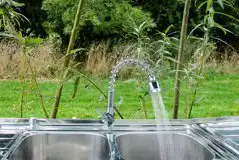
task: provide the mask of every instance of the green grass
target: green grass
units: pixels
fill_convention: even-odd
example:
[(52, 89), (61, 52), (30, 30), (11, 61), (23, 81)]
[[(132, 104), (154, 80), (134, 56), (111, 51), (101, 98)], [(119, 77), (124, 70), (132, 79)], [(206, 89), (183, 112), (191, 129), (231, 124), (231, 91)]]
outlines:
[[(199, 90), (198, 98), (203, 97), (201, 101), (196, 105), (192, 112), (192, 118), (201, 117), (210, 117), (233, 116), (239, 116), (239, 75), (235, 74), (214, 74), (208, 76), (203, 80)], [(72, 82), (67, 83), (65, 86), (59, 111), (58, 118), (70, 118), (74, 117), (82, 119), (97, 119), (101, 115), (95, 110), (100, 109), (103, 113), (106, 109), (106, 99), (102, 98), (100, 93), (91, 85), (85, 87), (89, 84), (86, 80), (81, 81), (76, 99), (71, 98), (74, 86)], [(115, 104), (119, 99), (119, 97), (123, 97), (123, 102), (120, 106), (119, 110), (125, 118), (134, 119), (144, 118), (144, 114), (139, 100), (139, 95), (143, 95), (147, 90), (146, 82), (140, 82), (141, 89), (134, 80), (123, 81), (118, 80), (116, 83), (116, 93)], [(20, 117), (20, 109), (19, 107), (22, 83), (18, 81), (0, 81), (0, 117)], [(44, 117), (37, 94), (36, 88), (28, 83), (26, 83), (27, 89), (24, 101), (24, 117)], [(171, 77), (160, 81), (165, 104), (170, 115), (172, 115), (173, 91), (174, 82)], [(49, 114), (51, 113), (51, 107), (53, 100), (57, 82), (49, 81), (47, 82), (41, 82), (41, 89), (46, 106)], [(184, 107), (187, 103), (188, 96), (186, 87), (183, 87), (181, 99), (180, 111), (179, 112), (180, 118), (184, 118)], [(149, 118), (154, 118), (153, 110), (151, 106), (150, 98), (147, 95), (146, 102), (146, 107)], [(106, 93), (108, 84), (107, 80), (103, 80), (95, 79), (95, 81), (102, 89)]]

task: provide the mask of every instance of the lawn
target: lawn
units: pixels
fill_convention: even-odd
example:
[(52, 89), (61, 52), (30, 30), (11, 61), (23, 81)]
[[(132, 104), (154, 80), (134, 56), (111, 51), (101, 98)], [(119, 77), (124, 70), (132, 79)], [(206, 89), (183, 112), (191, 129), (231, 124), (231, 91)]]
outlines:
[[(208, 76), (203, 80), (198, 93), (198, 98), (201, 99), (192, 111), (192, 118), (201, 117), (239, 116), (239, 74), (214, 74)], [(73, 81), (68, 82), (65, 86), (59, 111), (58, 118), (70, 118), (74, 117), (82, 119), (96, 119), (100, 117), (100, 112), (104, 112), (106, 109), (106, 101), (99, 91), (98, 91), (90, 84), (84, 80), (81, 81), (76, 98), (72, 99), (72, 96), (74, 85)], [(133, 79), (131, 80), (118, 80), (116, 83), (116, 94), (115, 103), (119, 102), (120, 98), (122, 103), (119, 106), (119, 110), (125, 118), (137, 119), (144, 118), (144, 113), (140, 101), (139, 96), (144, 94), (147, 90), (146, 82), (138, 82)], [(0, 117), (20, 117), (20, 100), (22, 85), (21, 81), (13, 80), (2, 80), (0, 83)], [(25, 93), (23, 113), (23, 117), (44, 117), (44, 115), (40, 105), (39, 97), (37, 95), (37, 91), (35, 86), (28, 83), (25, 83), (27, 89)], [(172, 115), (173, 91), (174, 82), (172, 77), (160, 81), (164, 102), (169, 114)], [(51, 108), (57, 83), (54, 81), (41, 81), (40, 86), (48, 112), (51, 113)], [(187, 94), (187, 88), (184, 84), (181, 98), (181, 102), (179, 114), (180, 118), (184, 118), (184, 106), (188, 103), (187, 101), (189, 94)], [(150, 98), (146, 95), (146, 106), (149, 119), (155, 117), (151, 105)], [(107, 94), (107, 80), (95, 79), (96, 84)]]

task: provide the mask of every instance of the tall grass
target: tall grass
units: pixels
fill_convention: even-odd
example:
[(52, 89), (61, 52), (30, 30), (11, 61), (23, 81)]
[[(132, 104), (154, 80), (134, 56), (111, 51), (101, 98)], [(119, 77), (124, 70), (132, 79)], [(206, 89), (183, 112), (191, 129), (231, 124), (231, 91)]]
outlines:
[(111, 53), (108, 53), (108, 47), (107, 43), (102, 43), (98, 44), (94, 44), (92, 45), (91, 46), (88, 53), (87, 54), (87, 59), (85, 65), (85, 69), (87, 73), (97, 76), (103, 76), (108, 75), (109, 71), (110, 73), (111, 68), (114, 64), (115, 62), (115, 58), (114, 60), (112, 55), (111, 57)]
[[(60, 52), (56, 52), (54, 45), (47, 41), (43, 43), (43, 44), (32, 47), (31, 48), (31, 55), (29, 55), (29, 57), (31, 65), (35, 71), (37, 77), (40, 78), (56, 78), (56, 72), (59, 68), (60, 58), (61, 60), (61, 54), (58, 53)], [(0, 43), (0, 78), (3, 79), (15, 79), (19, 78), (21, 70), (20, 65), (21, 62), (20, 57), (21, 52), (19, 43), (15, 40), (11, 40), (3, 39)], [(27, 77), (29, 77), (30, 73), (28, 69), (27, 73)]]
[[(213, 71), (217, 73), (231, 74), (232, 73), (239, 73), (239, 54), (230, 50), (230, 57), (227, 53), (221, 54), (223, 53), (214, 52), (206, 63), (204, 67), (204, 70), (209, 71), (207, 72)], [(221, 56), (217, 57), (219, 56), (217, 55), (223, 55)]]

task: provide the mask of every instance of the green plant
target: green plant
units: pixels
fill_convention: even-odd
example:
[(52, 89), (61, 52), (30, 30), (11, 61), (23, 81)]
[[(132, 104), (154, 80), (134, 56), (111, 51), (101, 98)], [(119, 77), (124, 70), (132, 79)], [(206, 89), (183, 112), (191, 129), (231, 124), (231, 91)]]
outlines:
[[(47, 119), (48, 115), (45, 107), (43, 98), (35, 72), (32, 67), (29, 59), (29, 55), (31, 54), (30, 48), (35, 45), (42, 43), (42, 39), (38, 38), (34, 38), (26, 37), (22, 36), (21, 32), (17, 32), (20, 28), (20, 23), (28, 20), (25, 16), (21, 14), (14, 11), (14, 7), (21, 7), (24, 5), (11, 0), (1, 0), (0, 3), (0, 29), (2, 29), (6, 32), (2, 32), (1, 31), (0, 36), (3, 36), (5, 38), (12, 38), (17, 40), (20, 45), (21, 55), (21, 76), (23, 84), (24, 86), (25, 84), (26, 72), (26, 65), (30, 70), (31, 76), (33, 82), (36, 86), (41, 105), (42, 108)], [(23, 107), (25, 88), (23, 85), (22, 90), (20, 103), (21, 113), (21, 118), (23, 115)]]
[[(35, 45), (42, 43), (42, 40), (39, 38), (35, 38), (23, 37), (20, 33), (19, 35), (18, 33), (17, 38), (21, 46), (22, 58), (23, 67), (25, 62), (26, 63), (30, 70), (31, 76), (32, 76), (32, 80), (36, 87), (41, 104), (43, 110), (46, 118), (49, 118), (48, 114), (46, 110), (44, 101), (43, 96), (40, 89), (39, 83), (37, 79), (37, 77), (34, 70), (31, 65), (30, 61), (29, 56), (31, 53), (31, 52), (30, 48)], [(22, 110), (22, 104), (24, 96), (24, 86), (22, 89), (21, 104), (20, 102), (21, 108), (21, 112)], [(22, 69), (23, 75), (27, 73), (25, 69)], [(25, 80), (24, 75), (23, 78), (23, 86)]]
[[(80, 35), (77, 39), (80, 47), (85, 47), (95, 41), (104, 39), (105, 40), (115, 38), (115, 39), (125, 37), (125, 35), (129, 33), (134, 31), (134, 22), (138, 26), (142, 23), (146, 21), (152, 21), (149, 13), (143, 11), (139, 8), (133, 7), (125, 0), (121, 1), (93, 0), (87, 2), (82, 12), (81, 22), (79, 24)], [(64, 0), (44, 0), (42, 9), (47, 12), (47, 19), (44, 25), (48, 34), (57, 33), (63, 39), (63, 44), (67, 42), (72, 29), (74, 17), (74, 13), (76, 12), (77, 8), (76, 3), (79, 1), (71, 0), (66, 1)], [(130, 20), (134, 18), (134, 21)]]
[(136, 38), (136, 57), (139, 58), (143, 58), (143, 57), (147, 59), (148, 58), (149, 58), (148, 50), (150, 42), (150, 38), (146, 35), (147, 28), (148, 29), (152, 27), (152, 23), (150, 23), (146, 21), (142, 23), (139, 25), (138, 26), (132, 17), (131, 20), (132, 21), (134, 25), (133, 25), (134, 30), (131, 32), (130, 32), (129, 36), (134, 38), (135, 40)]
[(13, 38), (17, 40), (20, 45), (21, 54), (20, 58), (21, 64), (20, 68), (21, 72), (21, 76), (20, 78), (22, 82), (22, 89), (20, 101), (21, 115), (22, 118), (23, 114), (23, 108), (25, 92), (25, 85), (27, 69), (31, 70), (30, 71), (32, 80), (36, 87), (37, 91), (41, 104), (41, 106), (44, 112), (46, 118), (48, 118), (49, 117), (46, 110), (42, 93), (41, 92), (38, 80), (35, 72), (31, 65), (29, 56), (31, 56), (31, 48), (36, 45), (40, 45), (38, 44), (42, 43), (42, 39), (38, 38), (24, 37), (20, 32), (15, 35), (11, 34), (6, 34), (2, 33), (0, 34), (1, 36), (5, 36), (5, 38)]
[[(187, 118), (190, 118), (194, 106), (202, 99), (201, 97), (197, 98), (197, 95), (201, 81), (203, 73), (203, 70), (206, 62), (214, 51), (216, 50), (215, 43), (211, 40), (215, 40), (211, 33), (214, 28), (218, 28), (224, 32), (225, 34), (229, 33), (233, 33), (231, 31), (225, 28), (221, 25), (215, 21), (215, 15), (218, 14), (223, 15), (229, 17), (234, 20), (237, 21), (233, 16), (225, 14), (226, 13), (216, 11), (215, 12), (214, 7), (217, 3), (223, 9), (224, 9), (224, 5), (230, 5), (230, 1), (226, 1), (218, 0), (216, 1), (209, 0), (204, 2), (199, 5), (198, 9), (201, 9), (205, 4), (206, 6), (206, 14), (205, 14), (203, 23), (198, 24), (191, 32), (188, 37), (188, 39), (193, 38), (198, 40), (201, 41), (201, 45), (196, 49), (192, 58), (191, 62), (193, 62), (196, 67), (192, 70), (196, 76), (192, 77), (193, 76), (188, 76), (188, 81), (193, 78), (194, 84), (192, 88), (192, 83), (188, 83), (188, 87), (192, 89), (192, 93), (191, 102), (188, 108), (187, 104), (185, 110), (186, 111), (189, 109), (188, 113), (184, 113), (187, 115)], [(203, 38), (198, 38), (190, 36), (194, 33), (194, 31), (198, 29), (201, 29), (204, 33), (204, 34)], [(222, 42), (222, 40), (218, 38), (215, 39), (218, 40)]]
[(66, 54), (65, 59), (64, 57), (64, 62), (61, 75), (61, 81), (58, 86), (56, 91), (54, 105), (53, 104), (52, 118), (56, 118), (60, 102), (63, 88), (64, 84), (63, 81), (67, 78), (68, 74), (68, 69), (70, 62), (70, 56), (72, 49), (73, 51), (75, 41), (77, 36), (81, 15), (82, 10), (84, 5), (84, 0), (80, 0), (78, 6), (77, 12), (76, 13), (74, 25), (72, 31), (71, 37), (70, 40)]
[[(172, 24), (175, 26), (174, 31), (178, 31), (181, 25), (182, 13), (181, 15), (184, 5), (185, 1), (181, 0), (160, 1), (160, 2), (153, 0), (142, 1), (144, 0), (134, 0), (130, 2), (135, 6), (140, 7), (144, 10), (151, 13), (153, 19), (156, 25), (155, 30), (165, 30), (166, 27)], [(238, 22), (232, 21), (230, 17), (223, 16), (215, 16), (215, 19), (219, 24), (232, 31), (235, 34), (224, 34), (220, 29), (214, 29), (213, 33), (210, 34), (221, 39), (222, 39), (234, 47), (238, 49), (238, 45), (237, 45), (239, 28)], [(195, 26), (195, 24), (200, 24), (205, 14), (206, 5), (202, 5), (202, 10), (198, 10), (198, 4), (202, 3), (206, 4), (205, 0), (195, 0), (191, 5), (189, 21), (188, 30), (192, 30)], [(222, 4), (224, 7), (223, 13), (228, 15), (232, 15), (238, 18), (239, 14), (238, 15), (239, 1), (237, 0), (213, 0), (214, 5), (213, 6), (214, 10), (218, 10), (222, 7), (218, 4)], [(224, 51), (224, 47), (222, 43), (217, 43), (220, 48), (221, 52)], [(203, 36), (203, 32), (195, 32), (199, 37)], [(149, 36), (151, 36), (156, 32), (151, 32)]]
[(145, 119), (148, 119), (147, 109), (146, 104), (146, 96), (148, 96), (148, 92), (146, 91), (145, 93), (145, 89), (141, 86), (143, 85), (138, 82), (138, 81), (134, 82), (136, 83), (136, 87), (138, 96), (139, 98), (141, 107), (144, 114)]
[[(70, 55), (75, 52), (73, 50), (75, 39), (76, 41), (77, 34), (78, 28), (79, 30), (79, 25), (82, 11), (84, 3), (84, 0), (80, 0), (78, 6), (77, 12), (75, 18), (74, 26), (73, 27), (71, 36), (67, 51), (64, 61), (64, 64), (62, 69), (61, 78), (61, 82), (59, 83), (56, 91), (54, 105), (53, 104), (52, 118), (56, 118), (57, 115), (60, 102), (63, 88), (64, 84), (71, 76), (71, 72), (76, 71), (69, 68), (70, 60)], [(81, 76), (83, 76), (89, 80), (97, 89), (103, 93), (94, 82), (84, 75), (78, 72)], [(78, 85), (79, 78), (76, 78), (76, 83), (74, 84)], [(117, 109), (116, 110), (118, 114), (119, 114), (121, 118), (123, 118)]]
[(134, 22), (134, 31), (129, 34), (129, 36), (134, 38), (136, 41), (135, 45), (133, 47), (134, 51), (135, 50), (132, 54), (138, 58), (143, 58), (154, 63), (154, 67), (156, 71), (159, 67), (160, 71), (163, 71), (166, 65), (166, 62), (172, 63), (176, 63), (176, 61), (173, 57), (174, 51), (177, 50), (177, 44), (179, 40), (175, 37), (171, 37), (168, 35), (173, 34), (169, 32), (173, 26), (174, 25), (170, 25), (164, 32), (157, 31), (157, 33), (154, 38), (150, 38), (147, 34), (147, 30), (151, 30), (154, 26), (154, 24), (150, 22), (144, 22), (138, 26)]
[[(169, 35), (174, 34), (170, 32), (173, 27), (173, 25), (168, 26), (164, 32), (157, 31), (157, 34), (155, 34), (160, 36), (156, 38), (160, 40), (155, 40), (155, 41), (151, 43), (151, 52), (150, 59), (154, 61), (155, 63), (155, 68), (160, 68), (162, 71), (164, 75), (166, 73), (164, 72), (163, 72), (166, 67), (166, 62), (170, 62), (169, 63), (172, 67), (172, 63), (173, 64), (178, 62), (174, 59), (175, 50), (176, 52), (178, 49), (178, 45), (179, 39), (176, 37), (171, 36)], [(173, 66), (172, 68), (169, 69), (173, 69)]]
[(0, 0), (0, 30), (4, 30), (11, 33), (16, 32), (16, 29), (20, 29), (20, 26), (21, 22), (26, 21), (28, 21), (28, 19), (23, 15), (15, 11), (14, 8), (19, 7), (25, 6), (23, 5), (25, 4), (14, 2), (16, 1), (10, 0)]

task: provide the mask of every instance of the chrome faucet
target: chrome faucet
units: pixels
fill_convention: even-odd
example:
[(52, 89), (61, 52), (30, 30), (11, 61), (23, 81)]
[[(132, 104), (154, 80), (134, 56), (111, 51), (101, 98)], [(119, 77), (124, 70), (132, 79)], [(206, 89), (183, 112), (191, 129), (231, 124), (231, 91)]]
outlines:
[(111, 126), (113, 124), (114, 120), (114, 84), (116, 79), (116, 75), (121, 68), (126, 65), (131, 65), (140, 67), (147, 73), (149, 81), (149, 92), (152, 93), (156, 92), (160, 92), (160, 88), (159, 84), (154, 75), (152, 70), (149, 68), (148, 64), (144, 63), (144, 62), (137, 59), (126, 59), (121, 61), (115, 66), (114, 66), (112, 71), (111, 74), (108, 91), (108, 98), (107, 111), (103, 114), (102, 119), (108, 126)]

